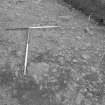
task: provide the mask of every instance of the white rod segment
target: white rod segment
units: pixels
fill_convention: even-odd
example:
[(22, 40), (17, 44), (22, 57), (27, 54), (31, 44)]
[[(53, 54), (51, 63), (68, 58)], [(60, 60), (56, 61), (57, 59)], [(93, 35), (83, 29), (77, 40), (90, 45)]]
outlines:
[(29, 27), (29, 29), (33, 29), (44, 28), (53, 28), (62, 27), (60, 26), (33, 26)]
[(25, 56), (24, 69), (24, 75), (28, 74), (27, 73), (27, 66), (28, 56), (29, 44), (29, 30), (27, 30), (26, 34), (27, 32), (27, 40), (26, 45)]
[(50, 28), (58, 28), (62, 26), (31, 26), (29, 27), (22, 27), (18, 28), (20, 27), (15, 28), (13, 27), (5, 29), (8, 31), (9, 30), (21, 30), (34, 29), (43, 29), (47, 28), (45, 29)]

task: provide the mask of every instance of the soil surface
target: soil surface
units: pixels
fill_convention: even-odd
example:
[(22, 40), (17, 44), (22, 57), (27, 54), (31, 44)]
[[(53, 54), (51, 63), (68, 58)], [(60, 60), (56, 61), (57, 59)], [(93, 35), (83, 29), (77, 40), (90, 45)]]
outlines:
[[(0, 7), (0, 105), (104, 105), (105, 103), (105, 26), (98, 26), (96, 22), (92, 20), (89, 20), (89, 18), (80, 12), (72, 8), (60, 3), (55, 0), (1, 0)], [(29, 36), (30, 34), (29, 43), (27, 63), (27, 73), (24, 77), (23, 72), (25, 59), (27, 36), (26, 29), (14, 30), (5, 30), (8, 28), (24, 28), (32, 26), (61, 26), (57, 28), (35, 29), (29, 29)]]

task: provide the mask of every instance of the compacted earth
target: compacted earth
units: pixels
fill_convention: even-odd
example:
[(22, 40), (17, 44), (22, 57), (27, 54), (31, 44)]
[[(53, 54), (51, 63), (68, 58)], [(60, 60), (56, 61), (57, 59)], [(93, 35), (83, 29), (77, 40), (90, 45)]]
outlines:
[[(86, 16), (80, 12), (69, 6), (69, 7), (62, 3), (56, 2), (56, 0), (0, 0), (0, 105), (105, 105), (105, 26), (98, 26), (94, 20), (91, 20)], [(26, 75), (23, 75), (25, 58), (27, 37), (27, 32), (21, 28), (33, 26), (46, 26), (61, 26), (56, 28), (36, 29), (30, 29), (29, 32), (30, 37), (29, 40), (28, 56), (27, 61), (27, 71)], [(19, 30), (7, 30), (7, 28), (20, 28)]]

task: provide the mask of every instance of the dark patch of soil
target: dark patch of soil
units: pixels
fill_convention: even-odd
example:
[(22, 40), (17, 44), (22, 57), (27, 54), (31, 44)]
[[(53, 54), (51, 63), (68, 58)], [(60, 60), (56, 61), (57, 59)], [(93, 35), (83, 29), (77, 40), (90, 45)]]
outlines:
[(68, 5), (70, 5), (78, 10), (83, 12), (85, 15), (90, 16), (91, 16), (91, 18), (95, 20), (95, 21), (99, 23), (99, 25), (105, 25), (105, 1), (103, 0), (103, 3), (102, 0), (60, 0), (66, 3)]

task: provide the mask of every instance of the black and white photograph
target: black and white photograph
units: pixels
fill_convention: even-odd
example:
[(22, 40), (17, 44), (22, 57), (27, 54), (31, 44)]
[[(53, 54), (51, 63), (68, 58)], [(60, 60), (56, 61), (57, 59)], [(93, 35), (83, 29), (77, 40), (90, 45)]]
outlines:
[(0, 0), (0, 105), (105, 105), (105, 0)]

